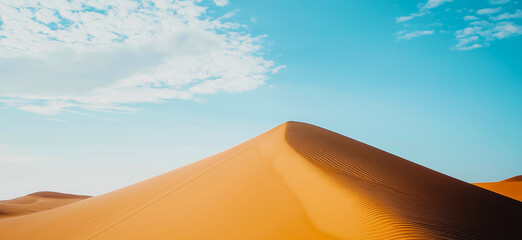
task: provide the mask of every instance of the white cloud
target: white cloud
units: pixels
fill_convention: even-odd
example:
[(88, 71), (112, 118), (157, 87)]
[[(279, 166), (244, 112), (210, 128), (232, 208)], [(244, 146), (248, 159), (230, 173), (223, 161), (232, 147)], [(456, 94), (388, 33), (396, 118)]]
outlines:
[(490, 42), (499, 39), (509, 38), (510, 37), (520, 35), (522, 34), (522, 26), (517, 25), (511, 22), (499, 22), (494, 24), (485, 22), (487, 23), (476, 24), (475, 26), (469, 27), (456, 31), (456, 37), (458, 42), (454, 49), (459, 50), (469, 50), (489, 45)]
[[(197, 99), (204, 95), (225, 92), (235, 93), (252, 90), (265, 83), (271, 73), (281, 68), (275, 63), (263, 57), (263, 36), (252, 36), (241, 29), (243, 25), (229, 21), (231, 14), (214, 19), (206, 15), (207, 7), (202, 7), (199, 0), (172, 1), (168, 0), (145, 0), (141, 1), (125, 0), (109, 1), (51, 0), (38, 3), (27, 0), (5, 0), (0, 3), (0, 15), (3, 23), (0, 29), (0, 101), (6, 105), (41, 114), (56, 114), (66, 109), (79, 108), (97, 111), (136, 111), (128, 104), (149, 102), (158, 103), (171, 99)], [(226, 6), (230, 1), (215, 0), (215, 5)]]
[(510, 2), (510, 0), (490, 0), (490, 3), (493, 4), (504, 4)]
[(435, 8), (447, 2), (451, 2), (454, 0), (428, 0), (428, 1), (424, 6), (423, 4), (422, 9), (430, 9)]
[(502, 22), (495, 26), (493, 35), (492, 36), (499, 39), (507, 38), (512, 36), (521, 35), (522, 33), (522, 26), (517, 25), (511, 22)]
[(434, 22), (436, 23), (431, 23), (426, 26), (430, 27), (438, 27), (443, 25), (443, 24), (439, 22)]
[(54, 22), (58, 22), (59, 20), (59, 19), (56, 15), (56, 10), (46, 9), (48, 8), (41, 8), (34, 13), (36, 20), (41, 22), (45, 24), (48, 24)]
[(409, 40), (409, 39), (427, 35), (430, 35), (434, 33), (434, 31), (432, 30), (423, 30), (421, 31), (415, 31), (411, 32), (401, 31), (397, 33), (396, 32), (397, 38), (398, 40), (402, 39), (403, 40)]
[(435, 8), (447, 2), (451, 2), (454, 0), (427, 0), (429, 1), (424, 4), (419, 6), (419, 11), (415, 13), (413, 13), (407, 16), (403, 16), (397, 17), (395, 19), (397, 24), (398, 23), (405, 22), (424, 15), (430, 11), (427, 10)]
[(214, 3), (218, 6), (225, 6), (229, 4), (229, 0), (214, 0)]
[(482, 47), (484, 45), (477, 43), (480, 37), (471, 35), (472, 32), (476, 32), (480, 31), (481, 28), (468, 28), (464, 30), (462, 30), (462, 31), (458, 37), (457, 37), (459, 40), (458, 44), (454, 47), (454, 49), (459, 50), (470, 50)]
[(55, 114), (61, 111), (62, 109), (73, 106), (73, 104), (67, 102), (61, 101), (47, 101), (49, 102), (44, 102), (46, 103), (42, 105), (30, 104), (24, 104), (18, 107), (21, 110), (32, 112), (45, 115), (50, 115)]
[(517, 9), (515, 13), (505, 13), (501, 14), (494, 18), (496, 20), (503, 20), (517, 18), (522, 18), (522, 10)]
[(464, 20), (468, 21), (472, 21), (480, 19), (479, 18), (475, 16), (467, 15), (469, 16), (464, 16)]
[(408, 16), (404, 16), (398, 17), (396, 19), (396, 23), (398, 23), (408, 21), (416, 17), (424, 16), (425, 12), (420, 12), (422, 13), (414, 13)]
[(398, 23), (408, 21), (414, 18), (414, 16), (410, 15), (408, 16), (404, 16), (396, 17), (396, 23)]
[[(456, 42), (451, 48), (455, 50), (470, 50), (488, 46), (494, 41), (512, 37), (522, 35), (522, 28), (518, 19), (522, 18), (522, 10), (516, 9), (502, 13), (503, 7), (507, 9), (515, 7), (510, 4), (500, 7), (485, 8), (477, 10), (472, 8), (461, 8), (454, 11), (448, 11), (451, 9), (446, 9), (446, 11), (431, 11), (430, 9), (438, 7), (442, 4), (451, 1), (430, 1), (418, 4), (419, 11), (410, 15), (396, 18), (396, 23), (404, 22), (425, 14), (430, 13), (440, 21), (444, 19), (451, 22), (438, 25), (431, 23), (424, 23), (424, 29), (435, 29), (437, 26), (441, 33), (454, 33)], [(409, 39), (420, 36), (433, 34), (430, 30), (420, 31), (402, 30), (395, 34), (398, 40), (405, 39)], [(510, 0), (491, 0), (490, 4), (505, 4)], [(455, 21), (451, 20), (456, 18), (462, 17), (465, 21)], [(441, 29), (443, 26), (448, 26), (447, 29)], [(403, 27), (410, 27), (406, 23)], [(415, 28), (420, 28), (416, 24)], [(454, 30), (456, 26), (458, 30)]]
[(483, 21), (474, 21), (470, 23), (470, 25), (475, 26), (490, 26), (493, 24), (487, 21), (481, 20)]
[(396, 23), (405, 22), (410, 20), (414, 18), (415, 17), (411, 15), (409, 16), (396, 17), (395, 20)]
[(478, 35), (479, 34), (483, 31), (483, 27), (478, 27), (479, 26), (475, 27), (468, 27), (464, 29), (460, 30), (459, 30), (456, 32), (457, 36), (457, 38), (464, 38), (468, 36), (474, 35)]
[(498, 8), (488, 8), (477, 10), (476, 13), (480, 15), (492, 14), (500, 12), (503, 9), (500, 7), (496, 7)]
[(483, 47), (483, 45), (475, 43), (471, 44), (473, 45), (465, 46), (463, 46), (457, 47), (459, 51), (460, 50), (465, 51), (474, 49)]

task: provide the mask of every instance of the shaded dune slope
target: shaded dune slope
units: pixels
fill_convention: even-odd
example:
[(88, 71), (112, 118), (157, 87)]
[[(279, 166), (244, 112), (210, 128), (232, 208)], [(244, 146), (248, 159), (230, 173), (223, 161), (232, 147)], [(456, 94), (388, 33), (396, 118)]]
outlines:
[[(386, 219), (378, 216), (384, 215), (396, 221), (391, 222), (394, 236), (401, 238), (413, 237), (421, 233), (427, 238), (442, 239), (522, 239), (522, 205), (514, 201), (480, 189), (472, 185), (437, 172), (354, 140), (318, 127), (308, 126), (301, 123), (288, 125), (287, 135), (288, 143), (314, 164), (330, 170), (338, 181), (362, 195), (367, 196), (378, 205), (380, 209), (360, 209), (361, 212), (368, 212), (365, 216), (367, 222), (377, 222)], [(376, 223), (376, 228), (383, 226)], [(375, 211), (379, 214), (369, 214)]]
[(491, 191), (514, 199), (522, 202), (522, 175), (519, 175), (514, 177), (497, 182), (475, 183), (473, 184), (475, 185)]
[(517, 175), (519, 176), (515, 176), (501, 181), (504, 182), (515, 182), (522, 181), (522, 175)]
[(116, 191), (55, 209), (23, 216), (0, 219), (0, 239), (521, 239), (522, 203), (447, 176), (354, 140), (318, 127), (302, 123), (288, 122), (233, 148), (184, 167)]
[(33, 213), (47, 210), (59, 207), (73, 203), (90, 197), (91, 196), (78, 195), (53, 192), (45, 191), (47, 192), (38, 192), (34, 193), (21, 197), (9, 200), (0, 201), (0, 218), (4, 218), (9, 217), (29, 214)]

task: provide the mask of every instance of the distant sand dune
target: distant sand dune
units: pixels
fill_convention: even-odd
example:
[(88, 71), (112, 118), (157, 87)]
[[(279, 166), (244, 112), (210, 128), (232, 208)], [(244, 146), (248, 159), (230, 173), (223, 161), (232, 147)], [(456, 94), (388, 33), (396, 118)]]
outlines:
[(519, 176), (515, 176), (504, 180), (501, 182), (517, 182), (522, 181), (522, 175), (517, 175)]
[(522, 202), (522, 175), (519, 175), (502, 181), (496, 182), (478, 183), (474, 183), (474, 185), (478, 186), (483, 188), (497, 193), (517, 200)]
[(324, 129), (303, 123), (288, 122), (233, 148), (184, 167), (113, 192), (42, 212), (18, 217), (0, 219), (0, 239), (229, 239), (522, 239), (522, 203), (447, 176), (354, 140)]
[(60, 193), (54, 192), (37, 192), (32, 194), (10, 200), (0, 201), (0, 218), (10, 217), (15, 216), (24, 215), (47, 210), (59, 207), (82, 200), (91, 197), (89, 196), (77, 195)]

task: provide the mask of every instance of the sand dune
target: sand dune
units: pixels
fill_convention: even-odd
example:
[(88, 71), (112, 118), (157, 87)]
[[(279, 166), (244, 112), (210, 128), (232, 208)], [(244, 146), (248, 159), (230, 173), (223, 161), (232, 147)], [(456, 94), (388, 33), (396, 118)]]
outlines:
[(29, 214), (33, 213), (47, 210), (55, 208), (79, 201), (91, 197), (89, 196), (77, 195), (60, 193), (56, 192), (38, 192), (10, 200), (0, 201), (0, 218), (4, 218), (9, 217)]
[(522, 202), (522, 175), (520, 175), (501, 181), (497, 182), (475, 183), (473, 184), (475, 185), (483, 188), (497, 193), (517, 200)]
[(375, 148), (321, 128), (297, 122), (288, 122), (233, 148), (190, 165), (116, 191), (43, 212), (0, 220), (0, 239), (262, 239), (522, 239), (522, 203), (431, 170)]

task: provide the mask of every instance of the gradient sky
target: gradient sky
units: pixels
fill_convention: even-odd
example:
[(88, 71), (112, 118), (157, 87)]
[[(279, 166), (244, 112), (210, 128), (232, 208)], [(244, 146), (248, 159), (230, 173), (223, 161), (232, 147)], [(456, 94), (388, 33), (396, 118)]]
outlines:
[(9, 0), (0, 2), (0, 190), (0, 200), (43, 190), (95, 195), (108, 192), (182, 166), (231, 147), (289, 120), (312, 123), (374, 146), (422, 165), (468, 182), (495, 181), (522, 174), (522, 6), (518, 0), (442, 0), (346, 1), (217, 0), (213, 1), (122, 0), (112, 1), (32, 1)]

